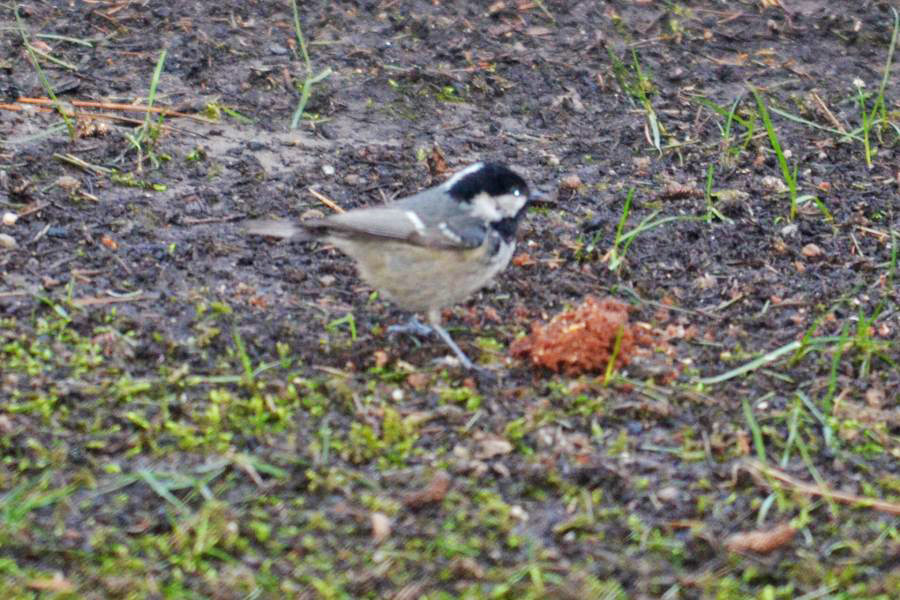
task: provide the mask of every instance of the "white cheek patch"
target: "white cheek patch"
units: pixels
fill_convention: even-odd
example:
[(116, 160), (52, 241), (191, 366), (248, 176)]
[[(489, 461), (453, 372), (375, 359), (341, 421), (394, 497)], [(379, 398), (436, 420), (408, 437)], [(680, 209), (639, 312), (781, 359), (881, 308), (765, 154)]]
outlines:
[(486, 193), (482, 192), (474, 197), (471, 201), (471, 214), (488, 222), (495, 222), (503, 219), (504, 217), (495, 199)]
[(415, 229), (419, 234), (423, 234), (425, 230), (425, 226), (422, 220), (418, 216), (415, 212), (411, 211), (405, 211), (405, 215), (412, 224)]
[(527, 197), (520, 193), (518, 195), (514, 194), (506, 194), (495, 199), (495, 201), (501, 213), (505, 216), (512, 217), (518, 214), (525, 205), (527, 201)]

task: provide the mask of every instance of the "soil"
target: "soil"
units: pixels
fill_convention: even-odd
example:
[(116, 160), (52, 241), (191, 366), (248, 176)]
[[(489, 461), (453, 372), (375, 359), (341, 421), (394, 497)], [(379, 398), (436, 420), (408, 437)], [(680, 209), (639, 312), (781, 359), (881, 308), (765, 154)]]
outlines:
[[(896, 54), (888, 67), (897, 3), (879, 1), (501, 2), (302, 1), (299, 12), (313, 72), (332, 71), (313, 86), (299, 128), (289, 128), (306, 71), (288, 1), (172, 3), (26, 2), (3, 10), (0, 212), (11, 213), (0, 255), (0, 581), (10, 597), (591, 598), (898, 597), (900, 479), (900, 302), (896, 271), (900, 229), (900, 100)], [(448, 350), (436, 340), (386, 336), (385, 328), (405, 318), (357, 278), (352, 262), (328, 246), (249, 238), (242, 220), (330, 213), (321, 196), (347, 209), (407, 196), (478, 160), (505, 161), (545, 195), (524, 220), (516, 258), (495, 284), (444, 315), (462, 349), (498, 373), (495, 381), (475, 378), (447, 361)], [(628, 302), (631, 322), (651, 333), (658, 345), (615, 373), (557, 374), (508, 355), (513, 340), (591, 296)], [(153, 105), (196, 117), (153, 117), (138, 144), (146, 111), (80, 107), (76, 134), (69, 136), (59, 115), (23, 101), (50, 93), (68, 108), (75, 100)], [(760, 103), (765, 105), (801, 200), (795, 213)], [(871, 166), (867, 165), (860, 94), (871, 117)], [(55, 59), (39, 58), (42, 81), (22, 37)], [(617, 238), (645, 221), (652, 224), (625, 244)], [(164, 68), (152, 94), (153, 69), (165, 48)]]

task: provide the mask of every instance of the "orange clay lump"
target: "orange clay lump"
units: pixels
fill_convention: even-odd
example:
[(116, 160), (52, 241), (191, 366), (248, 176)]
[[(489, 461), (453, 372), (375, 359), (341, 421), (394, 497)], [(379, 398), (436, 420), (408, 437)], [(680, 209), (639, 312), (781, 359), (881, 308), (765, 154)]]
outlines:
[[(636, 325), (629, 322), (629, 306), (613, 298), (598, 299), (589, 296), (577, 308), (556, 315), (547, 325), (534, 322), (531, 334), (514, 342), (511, 347), (511, 355), (520, 358), (530, 357), (533, 364), (570, 375), (586, 372), (600, 372), (606, 369), (609, 361), (615, 353), (616, 369), (626, 366), (639, 346), (646, 346), (652, 342), (650, 334)], [(616, 341), (620, 335), (619, 350), (615, 352)]]

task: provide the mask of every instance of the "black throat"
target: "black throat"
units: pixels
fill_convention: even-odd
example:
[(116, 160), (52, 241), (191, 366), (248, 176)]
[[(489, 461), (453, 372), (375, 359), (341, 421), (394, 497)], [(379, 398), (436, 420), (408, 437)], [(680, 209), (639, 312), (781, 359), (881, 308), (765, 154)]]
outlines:
[(491, 227), (500, 234), (504, 241), (509, 242), (515, 239), (518, 225), (520, 219), (518, 215), (514, 217), (507, 217), (497, 221), (490, 222)]

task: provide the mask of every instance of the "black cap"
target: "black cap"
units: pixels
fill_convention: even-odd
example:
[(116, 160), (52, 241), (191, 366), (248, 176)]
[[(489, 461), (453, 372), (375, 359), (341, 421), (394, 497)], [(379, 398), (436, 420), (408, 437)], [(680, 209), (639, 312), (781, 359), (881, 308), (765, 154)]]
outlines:
[(489, 162), (483, 164), (478, 168), (462, 175), (458, 180), (454, 181), (448, 190), (449, 194), (459, 201), (469, 202), (477, 195), (484, 192), (494, 197), (512, 193), (517, 190), (523, 195), (527, 197), (528, 193), (528, 186), (523, 178), (501, 163), (493, 163)]

